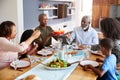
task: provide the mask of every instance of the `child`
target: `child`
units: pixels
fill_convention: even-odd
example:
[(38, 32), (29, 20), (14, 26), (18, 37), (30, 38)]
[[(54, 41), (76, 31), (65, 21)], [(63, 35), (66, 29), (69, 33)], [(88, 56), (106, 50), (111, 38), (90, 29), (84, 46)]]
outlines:
[[(32, 54), (37, 52), (36, 51), (38, 46), (38, 44), (37, 44), (33, 41), (29, 47), (27, 48), (25, 52), (28, 54)], [(31, 36), (34, 31), (31, 29), (24, 31), (21, 37), (20, 43), (26, 40)], [(19, 58), (23, 58), (27, 56), (26, 55), (23, 55)]]
[[(102, 65), (100, 69), (95, 68), (91, 65), (86, 65), (84, 66), (84, 70), (91, 69), (93, 70), (91, 71), (94, 71), (98, 76), (97, 80), (117, 80), (116, 73), (115, 75), (116, 69), (116, 59), (115, 55), (111, 53), (111, 51), (113, 47), (113, 41), (111, 39), (107, 38), (103, 39), (100, 41), (100, 48), (102, 52), (106, 57), (104, 60)], [(102, 60), (99, 59), (95, 59), (100, 61)]]

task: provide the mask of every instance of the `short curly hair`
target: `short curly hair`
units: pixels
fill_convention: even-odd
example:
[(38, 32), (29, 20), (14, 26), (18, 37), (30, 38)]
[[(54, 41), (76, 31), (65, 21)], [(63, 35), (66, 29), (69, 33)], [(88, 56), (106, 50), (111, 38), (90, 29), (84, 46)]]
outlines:
[(1, 23), (0, 26), (0, 37), (7, 37), (12, 34), (12, 26), (16, 26), (15, 25), (12, 21), (5, 21)]

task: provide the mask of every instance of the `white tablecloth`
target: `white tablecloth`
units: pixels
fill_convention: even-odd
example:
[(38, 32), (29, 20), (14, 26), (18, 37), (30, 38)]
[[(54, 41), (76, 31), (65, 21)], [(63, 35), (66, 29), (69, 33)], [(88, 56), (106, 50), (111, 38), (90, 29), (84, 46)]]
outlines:
[[(77, 67), (78, 63), (72, 65), (68, 68), (63, 70), (49, 70), (44, 67), (44, 65), (40, 64), (36, 66), (30, 70), (26, 72), (20, 76), (15, 79), (15, 80), (19, 80), (26, 77), (27, 76), (31, 74), (33, 74), (41, 78), (41, 80), (66, 80), (67, 77), (71, 74), (73, 70)], [(83, 55), (79, 55), (81, 56), (77, 56), (77, 58), (73, 57), (75, 58), (71, 58), (72, 62), (74, 62), (73, 59), (76, 59), (75, 62), (78, 58), (78, 60), (82, 60), (83, 59)], [(55, 58), (56, 57), (52, 56), (51, 57), (43, 62), (44, 63), (45, 63), (49, 62)]]

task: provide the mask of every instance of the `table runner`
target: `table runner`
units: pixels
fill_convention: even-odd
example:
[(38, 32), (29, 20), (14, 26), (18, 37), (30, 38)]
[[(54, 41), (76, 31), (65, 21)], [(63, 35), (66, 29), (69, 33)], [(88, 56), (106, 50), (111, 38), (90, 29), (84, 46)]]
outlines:
[[(24, 78), (29, 75), (33, 74), (39, 77), (40, 77), (41, 80), (66, 80), (67, 77), (71, 74), (73, 70), (77, 67), (78, 63), (72, 65), (68, 68), (63, 70), (49, 70), (44, 67), (44, 65), (40, 64), (39, 64), (31, 69), (20, 76), (19, 76), (14, 80), (19, 80)], [(54, 54), (53, 56), (52, 56), (43, 62), (41, 63), (45, 63), (49, 62), (55, 58)], [(75, 61), (78, 59), (78, 60), (82, 60), (83, 59), (83, 55), (79, 55), (79, 58), (77, 55), (77, 58), (74, 57), (72, 58), (71, 59), (73, 63), (73, 59), (77, 59)]]

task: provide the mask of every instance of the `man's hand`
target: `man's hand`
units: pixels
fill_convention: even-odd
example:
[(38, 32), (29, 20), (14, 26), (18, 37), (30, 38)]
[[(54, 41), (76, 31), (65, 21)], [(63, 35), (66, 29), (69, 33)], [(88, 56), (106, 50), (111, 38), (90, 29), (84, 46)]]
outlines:
[(67, 32), (65, 36), (69, 39), (70, 39), (71, 35), (68, 31), (68, 34)]

